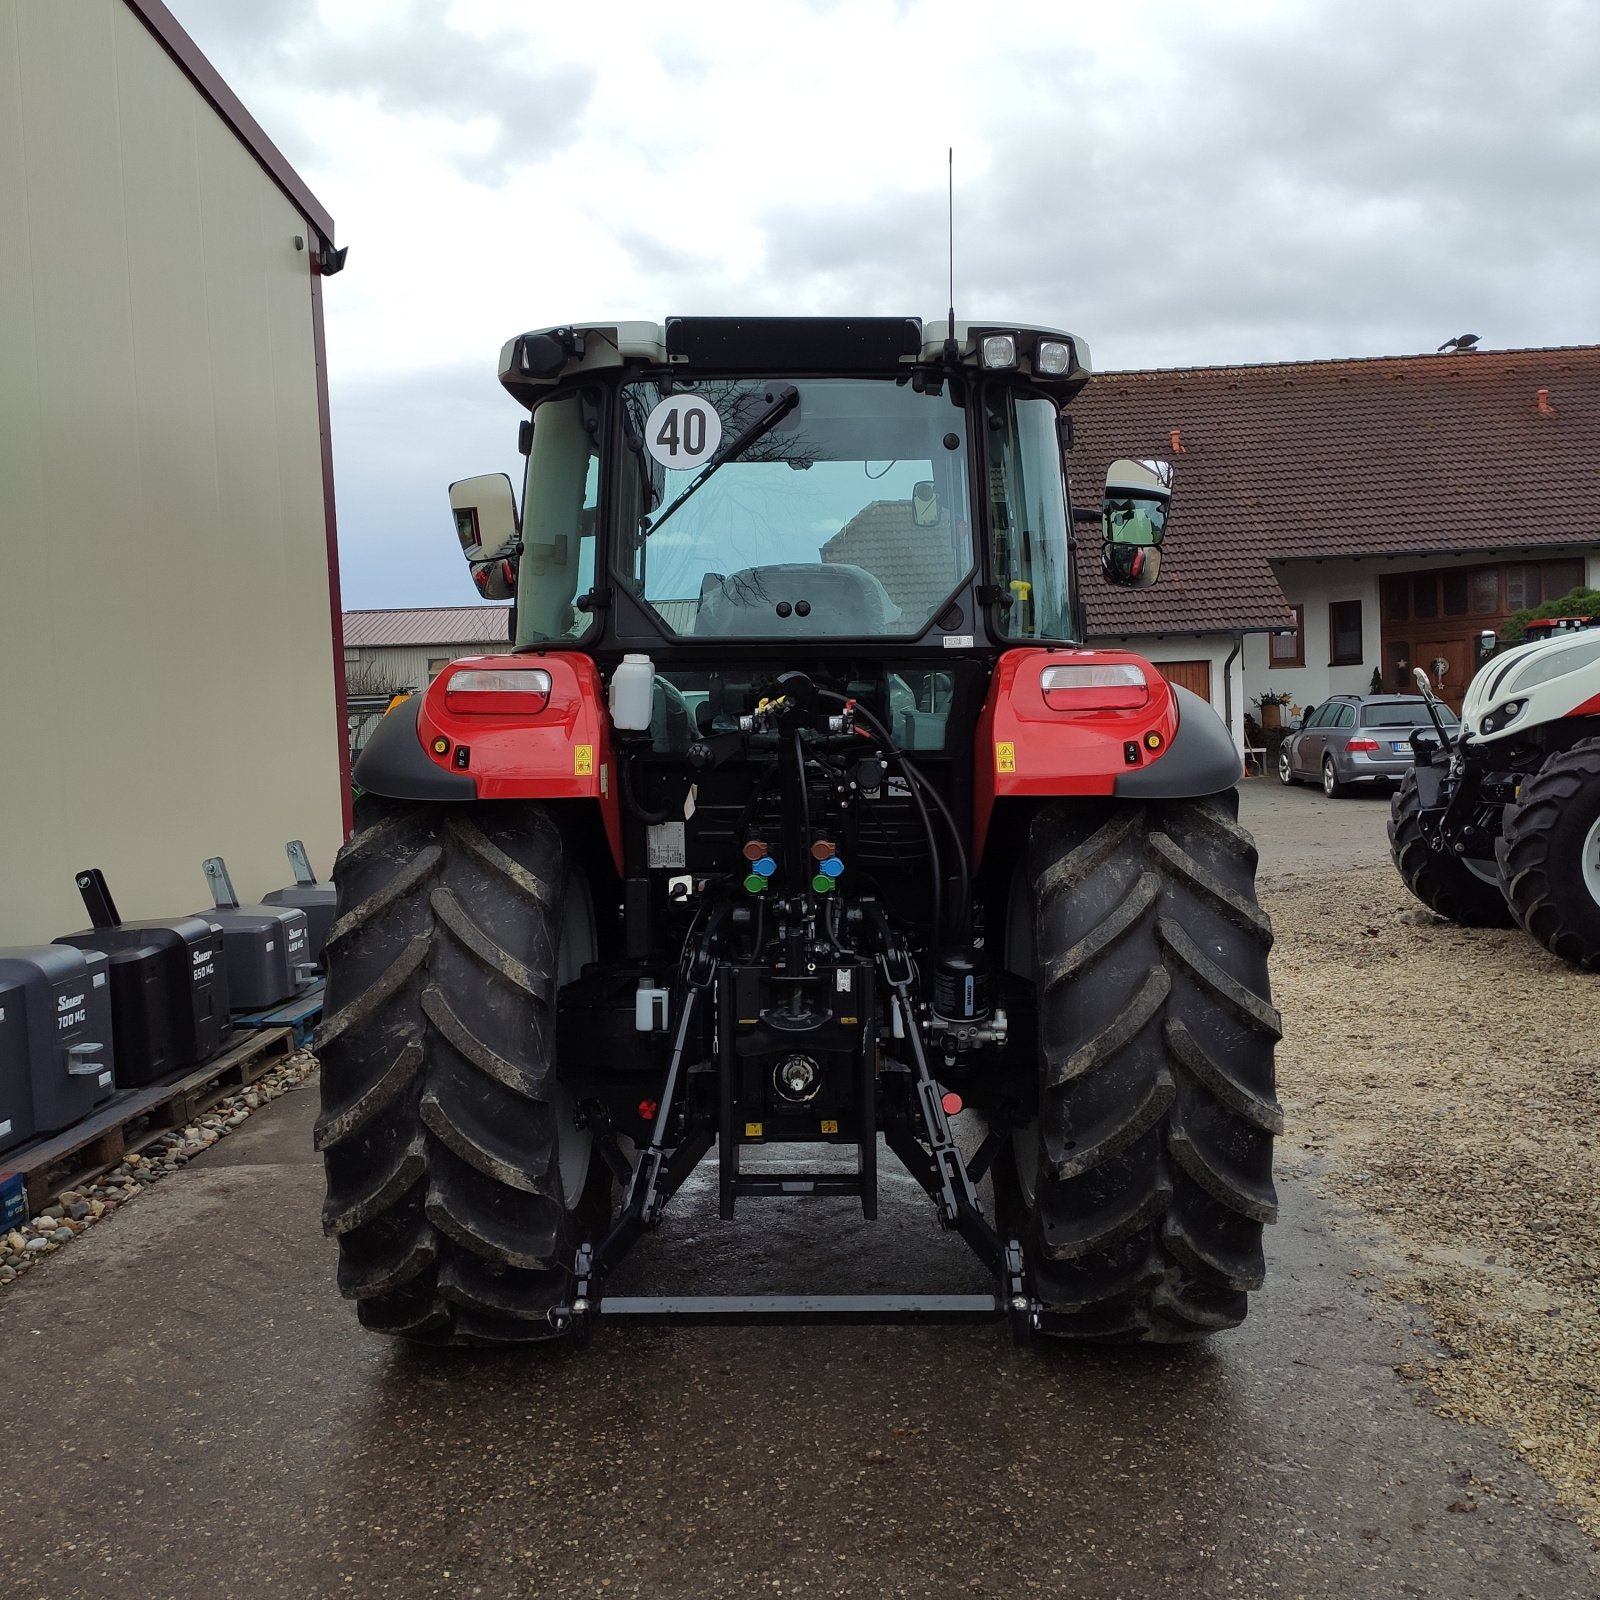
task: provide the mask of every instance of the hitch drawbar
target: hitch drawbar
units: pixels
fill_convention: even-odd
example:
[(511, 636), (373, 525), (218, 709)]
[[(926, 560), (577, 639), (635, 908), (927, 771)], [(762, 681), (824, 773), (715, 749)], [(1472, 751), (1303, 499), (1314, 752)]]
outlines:
[(551, 1325), (585, 1345), (591, 1336), (593, 1320), (601, 1315), (642, 1325), (741, 1325), (844, 1324), (848, 1325), (955, 1324), (1008, 1320), (1016, 1341), (1025, 1343), (1040, 1325), (1040, 1307), (1026, 1291), (1021, 1244), (1014, 1239), (1005, 1245), (1006, 1283), (996, 1294), (773, 1295), (599, 1296), (594, 1288), (592, 1247), (586, 1244), (577, 1250), (573, 1303), (551, 1310)]
[[(599, 1244), (584, 1242), (575, 1253), (572, 1300), (548, 1313), (553, 1327), (585, 1344), (599, 1316), (652, 1324), (949, 1324), (1006, 1320), (1020, 1343), (1041, 1327), (1043, 1308), (1028, 1291), (1022, 1246), (1017, 1239), (1003, 1239), (983, 1215), (975, 1187), (992, 1157), (993, 1136), (967, 1165), (953, 1136), (938, 1085), (930, 1072), (912, 994), (914, 970), (903, 952), (890, 950), (878, 959), (910, 1056), (910, 1116), (886, 1123), (885, 1142), (934, 1201), (941, 1225), (959, 1233), (996, 1277), (996, 1290), (989, 1294), (607, 1295), (603, 1281), (644, 1232), (658, 1225), (665, 1206), (713, 1144), (713, 1135), (701, 1131), (673, 1149), (665, 1143), (684, 1078), (683, 1058), (695, 1009), (726, 975), (716, 960), (686, 962), (683, 1006), (650, 1141), (630, 1166), (601, 1115), (590, 1121), (605, 1158), (624, 1179), (627, 1196), (618, 1219)], [(770, 1187), (747, 1181), (737, 1189), (745, 1195), (842, 1192), (827, 1183), (834, 1173), (787, 1173), (784, 1183)], [(731, 1198), (729, 1166), (737, 1173), (737, 1156), (722, 1139), (724, 1202)], [(869, 1158), (863, 1154), (860, 1181), (866, 1182)], [(725, 1075), (733, 1066), (727, 1051), (721, 1066)], [(863, 1039), (863, 1078), (869, 1068)]]

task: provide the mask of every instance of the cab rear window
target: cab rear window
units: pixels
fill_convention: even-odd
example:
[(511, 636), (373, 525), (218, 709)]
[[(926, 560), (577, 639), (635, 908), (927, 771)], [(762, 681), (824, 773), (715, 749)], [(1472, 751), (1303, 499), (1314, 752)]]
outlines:
[[(1361, 721), (1364, 727), (1409, 727), (1429, 724), (1430, 720), (1425, 702), (1419, 698), (1412, 700), (1381, 702), (1363, 707)], [(1456, 723), (1454, 715), (1441, 706), (1441, 714), (1447, 726)]]

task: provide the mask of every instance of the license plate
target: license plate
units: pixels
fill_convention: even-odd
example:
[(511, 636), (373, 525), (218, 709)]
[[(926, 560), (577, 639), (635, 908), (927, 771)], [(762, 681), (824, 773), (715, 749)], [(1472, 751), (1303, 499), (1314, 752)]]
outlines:
[(1411, 747), (1408, 742), (1391, 742), (1391, 750), (1396, 753), (1408, 753)]

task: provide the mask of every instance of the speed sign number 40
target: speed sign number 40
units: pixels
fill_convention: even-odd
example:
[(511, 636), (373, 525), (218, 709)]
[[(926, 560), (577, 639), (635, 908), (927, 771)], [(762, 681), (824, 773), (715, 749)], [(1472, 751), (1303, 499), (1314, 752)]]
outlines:
[(694, 395), (675, 395), (662, 400), (650, 412), (645, 428), (645, 443), (651, 457), (669, 470), (689, 470), (703, 465), (713, 457), (722, 442), (722, 424), (718, 412), (705, 398)]

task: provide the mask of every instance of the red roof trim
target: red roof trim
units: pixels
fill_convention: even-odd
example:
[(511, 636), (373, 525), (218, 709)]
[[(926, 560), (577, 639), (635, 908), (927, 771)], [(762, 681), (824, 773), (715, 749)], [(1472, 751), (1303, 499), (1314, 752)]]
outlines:
[(334, 243), (334, 221), (293, 168), (161, 0), (124, 0), (232, 131), (248, 147), (258, 163), (327, 243)]

